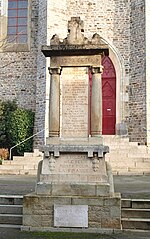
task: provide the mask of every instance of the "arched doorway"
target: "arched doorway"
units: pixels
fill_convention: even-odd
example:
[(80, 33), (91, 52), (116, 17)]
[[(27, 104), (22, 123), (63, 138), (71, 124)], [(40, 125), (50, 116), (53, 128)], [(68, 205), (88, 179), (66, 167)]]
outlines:
[(105, 135), (115, 135), (116, 114), (116, 72), (113, 64), (109, 56), (104, 56), (102, 59), (102, 66), (104, 67), (102, 77), (102, 134)]

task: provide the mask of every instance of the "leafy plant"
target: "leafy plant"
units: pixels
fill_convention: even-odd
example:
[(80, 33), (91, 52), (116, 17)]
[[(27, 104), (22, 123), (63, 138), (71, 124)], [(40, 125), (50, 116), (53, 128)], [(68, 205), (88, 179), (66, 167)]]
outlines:
[[(9, 149), (15, 145), (18, 144), (23, 141), (29, 137), (33, 135), (34, 119), (34, 113), (30, 110), (18, 108), (16, 101), (4, 101), (0, 100), (0, 148), (7, 148)], [(32, 151), (33, 140), (31, 137), (31, 139), (18, 146), (12, 152), (18, 155), (22, 155), (26, 151)]]
[[(23, 109), (17, 108), (16, 110), (9, 115), (8, 128), (8, 130), (10, 138), (10, 142), (12, 146), (13, 146), (20, 143), (29, 137), (33, 134), (34, 118), (34, 113), (30, 110)], [(14, 152), (20, 155), (24, 155), (22, 154), (26, 151), (32, 151), (33, 141), (33, 139), (32, 138), (27, 141), (19, 145), (15, 148)]]
[(16, 101), (5, 101), (7, 102), (0, 100), (0, 147), (10, 148), (11, 147), (9, 137), (8, 127), (7, 127), (8, 125), (10, 113), (16, 110), (17, 108), (17, 106)]

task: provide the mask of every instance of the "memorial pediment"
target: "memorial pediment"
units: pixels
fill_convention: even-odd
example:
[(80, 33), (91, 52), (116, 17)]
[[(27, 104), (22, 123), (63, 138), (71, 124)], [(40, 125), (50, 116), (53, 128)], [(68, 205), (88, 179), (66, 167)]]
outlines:
[(83, 25), (84, 27), (83, 21), (78, 17), (72, 17), (70, 22), (69, 20), (68, 25), (68, 34), (66, 38), (62, 41), (60, 41), (59, 37), (57, 34), (53, 35), (50, 41), (50, 46), (42, 46), (42, 51), (43, 53), (46, 57), (66, 55), (71, 56), (76, 55), (92, 55), (101, 54), (107, 52), (108, 52), (108, 45), (103, 43), (99, 34), (95, 33), (92, 38), (91, 40), (87, 39), (84, 35), (84, 30)]

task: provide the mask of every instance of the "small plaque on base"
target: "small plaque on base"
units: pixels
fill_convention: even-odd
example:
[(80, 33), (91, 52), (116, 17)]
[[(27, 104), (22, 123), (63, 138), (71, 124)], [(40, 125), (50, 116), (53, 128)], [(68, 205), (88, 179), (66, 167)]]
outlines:
[(57, 227), (77, 227), (84, 228), (88, 227), (88, 205), (54, 205), (54, 226)]

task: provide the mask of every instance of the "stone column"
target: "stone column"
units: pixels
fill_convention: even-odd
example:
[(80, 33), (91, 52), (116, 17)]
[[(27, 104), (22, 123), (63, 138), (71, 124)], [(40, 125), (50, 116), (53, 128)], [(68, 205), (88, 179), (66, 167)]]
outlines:
[(49, 68), (49, 72), (51, 76), (50, 90), (50, 94), (49, 111), (49, 137), (58, 137), (60, 133), (60, 80), (61, 68)]
[(100, 135), (102, 135), (102, 88), (101, 75), (103, 67), (101, 66), (99, 67), (92, 67), (92, 90), (91, 107), (91, 135), (92, 137)]

